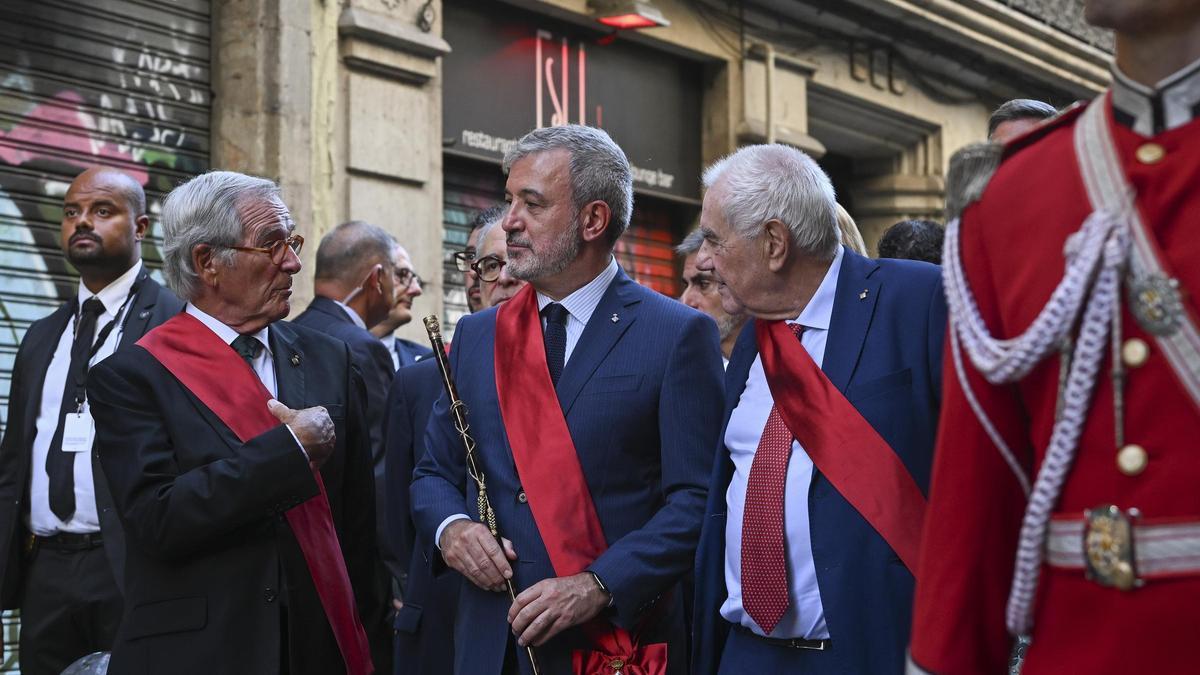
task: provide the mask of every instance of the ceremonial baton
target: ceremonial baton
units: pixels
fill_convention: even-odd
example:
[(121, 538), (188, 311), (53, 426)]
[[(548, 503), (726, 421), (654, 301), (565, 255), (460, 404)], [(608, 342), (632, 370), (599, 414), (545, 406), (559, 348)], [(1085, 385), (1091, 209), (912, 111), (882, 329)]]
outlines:
[[(503, 551), (503, 542), (497, 526), (495, 514), (488, 497), (485, 474), (478, 468), (475, 453), (477, 444), (470, 434), (466, 404), (459, 398), (450, 368), (441, 331), (439, 318), (434, 314), (423, 319), (433, 352), (438, 364), (444, 387), (450, 403), (450, 417), (462, 441), (465, 450), (467, 473), (477, 486), (477, 507), (480, 519), (487, 527)], [(532, 668), (533, 675), (540, 675), (540, 670), (533, 646), (528, 644), (525, 649)], [(517, 593), (512, 579), (506, 579), (506, 587), (511, 600), (515, 601)]]

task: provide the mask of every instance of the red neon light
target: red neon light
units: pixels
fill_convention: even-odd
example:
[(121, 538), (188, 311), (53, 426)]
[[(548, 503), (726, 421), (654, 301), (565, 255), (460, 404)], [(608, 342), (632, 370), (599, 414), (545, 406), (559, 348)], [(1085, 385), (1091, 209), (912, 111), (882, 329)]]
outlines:
[(608, 16), (598, 18), (599, 22), (605, 25), (619, 29), (633, 29), (655, 27), (659, 25), (657, 22), (638, 13), (627, 13), (627, 14)]

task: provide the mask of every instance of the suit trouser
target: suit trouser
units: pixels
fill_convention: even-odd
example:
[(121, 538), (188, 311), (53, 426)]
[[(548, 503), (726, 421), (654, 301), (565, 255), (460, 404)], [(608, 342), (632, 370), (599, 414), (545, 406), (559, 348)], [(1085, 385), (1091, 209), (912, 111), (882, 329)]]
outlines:
[(102, 546), (82, 550), (68, 551), (39, 546), (28, 560), (21, 603), (19, 664), (23, 675), (57, 675), (74, 661), (93, 652), (111, 650), (121, 620), (122, 602), (109, 561)]
[(718, 675), (758, 675), (794, 673), (815, 674), (838, 673), (836, 665), (828, 650), (824, 651), (801, 649), (773, 644), (734, 627), (730, 632), (722, 654)]

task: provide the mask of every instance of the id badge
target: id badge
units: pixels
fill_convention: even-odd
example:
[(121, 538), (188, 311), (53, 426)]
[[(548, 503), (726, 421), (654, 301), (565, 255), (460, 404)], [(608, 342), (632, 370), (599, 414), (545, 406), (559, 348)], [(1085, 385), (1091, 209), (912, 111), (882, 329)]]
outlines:
[(68, 413), (65, 418), (62, 446), (63, 452), (83, 453), (90, 452), (94, 437), (94, 421), (86, 407), (82, 412)]

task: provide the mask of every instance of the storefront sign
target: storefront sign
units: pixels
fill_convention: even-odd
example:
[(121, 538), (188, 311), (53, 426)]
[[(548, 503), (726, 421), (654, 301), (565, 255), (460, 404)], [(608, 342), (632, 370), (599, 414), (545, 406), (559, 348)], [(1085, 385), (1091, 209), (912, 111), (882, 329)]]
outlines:
[(689, 198), (698, 198), (700, 171), (700, 66), (685, 59), (620, 40), (601, 45), (596, 39), (603, 35), (495, 2), (486, 3), (486, 11), (476, 3), (445, 2), (444, 36), (454, 50), (443, 61), (444, 125), (447, 149), (496, 161), (524, 134), (533, 129), (567, 123), (587, 124), (605, 129), (624, 150), (634, 168), (635, 189)]

